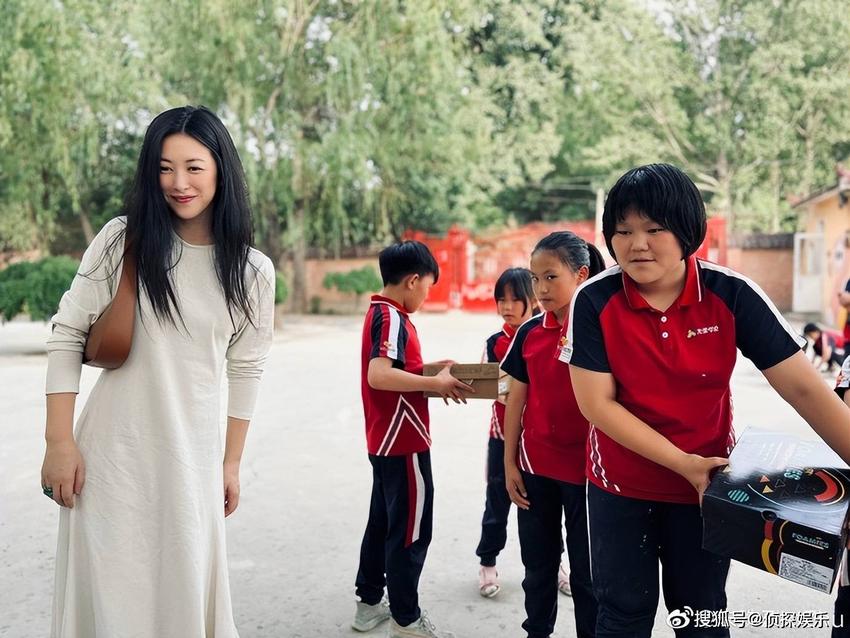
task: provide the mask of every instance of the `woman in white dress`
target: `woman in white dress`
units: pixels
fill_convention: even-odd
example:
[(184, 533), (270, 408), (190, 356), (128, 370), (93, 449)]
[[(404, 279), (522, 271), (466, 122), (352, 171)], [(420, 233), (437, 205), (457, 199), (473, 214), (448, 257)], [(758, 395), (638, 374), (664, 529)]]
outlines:
[[(234, 144), (220, 120), (206, 108), (182, 107), (157, 115), (146, 132), (125, 215), (107, 223), (86, 251), (79, 272), (61, 301), (48, 344), (46, 451), (42, 471), (42, 489), (61, 506), (52, 625), (53, 638), (230, 638), (238, 636), (232, 615), (227, 569), (224, 519), (238, 507), (240, 460), (262, 370), (272, 339), (275, 270), (267, 257), (251, 247), (252, 225), (243, 170)], [(87, 331), (113, 297), (120, 275), (125, 240), (136, 255), (139, 297), (131, 352), (122, 367), (102, 372), (74, 429), (73, 416)], [(221, 450), (220, 393), (224, 368), (228, 382), (226, 443)]]

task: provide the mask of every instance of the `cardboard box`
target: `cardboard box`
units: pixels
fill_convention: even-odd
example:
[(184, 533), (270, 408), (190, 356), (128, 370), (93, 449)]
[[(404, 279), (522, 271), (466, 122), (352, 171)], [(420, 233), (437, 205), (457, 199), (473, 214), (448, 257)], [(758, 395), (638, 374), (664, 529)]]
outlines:
[[(499, 397), (499, 385), (500, 369), (498, 363), (480, 363), (478, 364), (453, 364), (450, 370), (451, 374), (474, 388), (475, 393), (466, 395), (466, 399), (486, 399), (493, 400)], [(423, 369), (423, 376), (435, 376), (446, 366), (439, 364), (426, 364)], [(425, 392), (425, 397), (437, 397), (441, 395), (431, 392)]]
[(850, 501), (850, 471), (837, 455), (820, 440), (803, 440), (788, 434), (749, 429), (742, 434), (730, 456), (730, 465), (715, 475), (703, 497), (703, 548), (825, 593), (831, 591), (847, 539), (846, 523)]

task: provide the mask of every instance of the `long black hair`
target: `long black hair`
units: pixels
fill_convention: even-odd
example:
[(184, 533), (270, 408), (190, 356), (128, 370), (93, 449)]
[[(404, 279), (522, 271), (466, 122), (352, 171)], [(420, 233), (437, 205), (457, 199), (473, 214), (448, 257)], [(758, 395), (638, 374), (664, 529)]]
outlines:
[(507, 268), (500, 276), (495, 283), (494, 290), (494, 298), (497, 302), (505, 298), (506, 289), (510, 288), (512, 295), (523, 303), (523, 316), (528, 309), (529, 305), (534, 305), (534, 296), (532, 284), (531, 273), (528, 269), (519, 267)]
[(629, 211), (633, 210), (672, 232), (679, 242), (685, 260), (697, 250), (705, 238), (707, 225), (705, 207), (699, 190), (690, 178), (677, 167), (667, 164), (649, 164), (631, 169), (619, 178), (608, 194), (604, 207), (602, 219), (602, 232), (610, 254), (617, 259), (611, 243), (618, 222), (622, 222)]
[(595, 245), (586, 241), (571, 231), (556, 231), (548, 235), (539, 241), (532, 252), (532, 254), (542, 250), (550, 251), (556, 254), (563, 263), (576, 273), (585, 265), (588, 269), (588, 278), (592, 277), (605, 269), (605, 262), (600, 252)]
[(174, 322), (174, 311), (182, 321), (182, 315), (170, 273), (182, 255), (182, 244), (177, 243), (179, 251), (175, 251), (173, 216), (160, 186), (160, 168), (162, 145), (167, 136), (180, 133), (190, 136), (208, 149), (215, 160), (217, 172), (216, 192), (212, 204), (211, 231), (214, 241), (215, 270), (232, 318), (234, 309), (241, 310), (253, 324), (252, 311), (245, 275), (249, 263), (248, 256), (253, 240), (252, 218), (244, 172), (237, 150), (225, 126), (213, 112), (202, 106), (186, 106), (167, 110), (154, 118), (145, 134), (132, 187), (125, 201), (126, 230), (115, 237), (116, 244), (126, 238), (126, 247), (136, 258), (138, 283), (145, 289), (156, 317)]

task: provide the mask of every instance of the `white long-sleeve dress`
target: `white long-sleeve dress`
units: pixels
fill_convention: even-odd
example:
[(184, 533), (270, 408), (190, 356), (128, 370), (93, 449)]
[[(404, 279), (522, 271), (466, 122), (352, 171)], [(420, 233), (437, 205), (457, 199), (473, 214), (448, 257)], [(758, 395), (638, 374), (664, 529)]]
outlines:
[[(102, 371), (75, 426), (75, 436), (86, 465), (86, 481), (73, 509), (61, 508), (56, 567), (52, 636), (56, 638), (237, 638), (231, 607), (225, 543), (220, 406), (223, 369), (228, 377), (228, 416), (250, 420), (273, 329), (274, 269), (269, 259), (252, 248), (245, 277), (255, 313), (253, 326), (242, 313), (234, 312), (232, 320), (215, 273), (213, 247), (189, 245), (174, 234), (179, 260), (173, 272), (173, 282), (185, 325), (157, 319), (145, 294), (139, 294), (132, 349), (122, 368)], [(117, 218), (106, 224), (84, 255), (79, 272), (61, 301), (48, 344), (47, 393), (78, 392), (83, 347), (89, 327), (112, 299), (119, 275), (108, 276), (120, 258), (121, 247), (101, 260), (111, 238), (124, 227), (125, 218)]]

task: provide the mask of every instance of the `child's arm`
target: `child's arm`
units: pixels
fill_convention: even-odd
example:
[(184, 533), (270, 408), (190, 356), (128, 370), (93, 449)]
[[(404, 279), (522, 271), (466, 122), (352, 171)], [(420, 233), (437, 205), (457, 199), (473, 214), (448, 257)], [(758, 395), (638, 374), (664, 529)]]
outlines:
[(529, 509), (530, 503), (527, 499), (527, 494), (521, 474), (516, 463), (519, 438), (522, 430), (521, 417), (526, 401), (528, 385), (511, 377), (510, 393), (507, 395), (504, 430), (505, 446), (504, 458), (506, 487), (511, 501), (522, 509)]
[(773, 388), (805, 419), (812, 428), (846, 463), (850, 464), (850, 412), (838, 397), (826, 385), (814, 369), (808, 362), (802, 352), (798, 352), (785, 360), (762, 372)]
[(698, 492), (701, 500), (703, 492), (708, 486), (710, 473), (713, 468), (727, 464), (729, 460), (721, 457), (704, 457), (684, 452), (665, 437), (638, 418), (616, 401), (616, 383), (611, 373), (593, 371), (570, 365), (570, 372), (573, 390), (582, 414), (596, 427), (619, 444), (636, 453), (679, 474), (689, 481)]
[(445, 399), (451, 398), (456, 403), (466, 403), (465, 393), (474, 393), (473, 388), (450, 374), (450, 365), (446, 365), (437, 375), (430, 377), (411, 373), (399, 368), (393, 367), (393, 361), (386, 357), (375, 357), (369, 361), (367, 376), (367, 382), (372, 389), (398, 392), (427, 391), (437, 392)]

